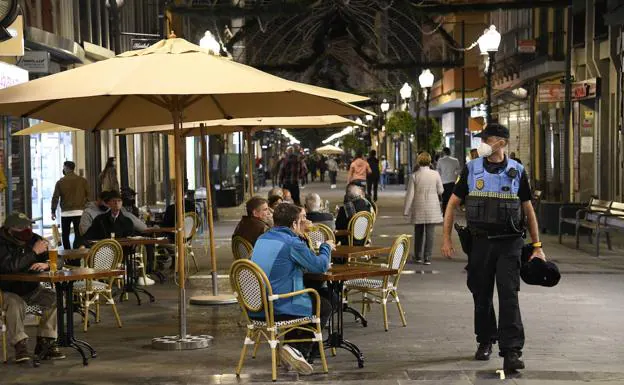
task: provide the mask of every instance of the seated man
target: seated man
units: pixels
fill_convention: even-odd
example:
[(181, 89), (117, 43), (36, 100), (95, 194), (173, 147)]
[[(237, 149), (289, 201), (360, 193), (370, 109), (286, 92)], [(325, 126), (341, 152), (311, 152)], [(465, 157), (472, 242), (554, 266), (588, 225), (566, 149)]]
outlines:
[[(37, 282), (22, 282), (2, 280), (0, 283), (10, 342), (15, 347), (15, 361), (19, 363), (31, 360), (28, 350), (28, 336), (24, 330), (25, 309), (27, 305), (38, 305), (44, 310), (39, 322), (35, 355), (47, 351), (46, 356), (41, 358), (60, 359), (66, 358), (64, 354), (60, 352), (56, 345), (57, 333), (56, 300), (56, 294), (52, 289), (44, 288)], [(49, 269), (47, 250), (48, 243), (39, 236), (33, 233), (31, 220), (21, 213), (13, 213), (6, 218), (4, 225), (0, 230), (0, 274), (21, 273), (31, 271), (43, 271)]]
[(85, 239), (90, 241), (106, 239), (111, 237), (118, 238), (122, 238), (134, 235), (134, 226), (132, 220), (121, 211), (122, 205), (121, 195), (116, 191), (109, 191), (105, 197), (104, 203), (109, 207), (109, 211), (99, 215), (94, 219), (92, 224), (85, 234)]
[(91, 226), (95, 218), (100, 215), (108, 211), (109, 209), (105, 202), (110, 192), (108, 191), (102, 191), (99, 195), (96, 201), (92, 202), (88, 202), (82, 214), (79, 226), (80, 233), (84, 237), (87, 232)]
[(286, 203), (290, 203), (292, 204), (294, 203), (292, 195), (289, 189), (284, 188), (283, 191), (283, 201)]
[(267, 197), (269, 199), (274, 196), (278, 196), (282, 198), (284, 197), (284, 194), (282, 188), (276, 187), (275, 187), (270, 190), (269, 191)]
[[(365, 199), (363, 188), (354, 183), (349, 183), (346, 189), (346, 193), (344, 199), (344, 205), (340, 208), (336, 219), (335, 226), (336, 230), (347, 230), (349, 222), (353, 216), (358, 212), (365, 211), (371, 212), (372, 206), (370, 202)], [(348, 244), (348, 237), (341, 236), (343, 237), (337, 237), (336, 241), (344, 245)], [(361, 246), (364, 244), (363, 240), (354, 242), (354, 246)]]
[(261, 197), (256, 196), (249, 199), (246, 203), (246, 209), (247, 215), (242, 217), (235, 230), (232, 237), (239, 236), (248, 241), (251, 245), (255, 245), (256, 241), (259, 237), (270, 229), (272, 220), (267, 200)]
[(306, 217), (313, 223), (318, 223), (323, 224), (329, 227), (333, 230), (335, 229), (334, 217), (331, 213), (327, 212), (321, 212), (321, 199), (319, 195), (315, 193), (311, 193), (306, 196), (305, 201)]
[(272, 195), (268, 200), (269, 209), (270, 209), (272, 213), (276, 207), (280, 204), (283, 203), (283, 198), (277, 195)]
[[(321, 273), (328, 271), (331, 258), (331, 252), (334, 246), (331, 242), (324, 243), (320, 246), (319, 254), (315, 255), (300, 237), (303, 233), (306, 223), (305, 212), (295, 205), (283, 203), (276, 208), (274, 215), (275, 227), (270, 230), (259, 238), (254, 248), (251, 260), (257, 264), (268, 276), (274, 294), (283, 294), (304, 289), (303, 276), (304, 272)], [(306, 294), (285, 299), (281, 299), (274, 302), (274, 313), (276, 321), (312, 316), (315, 306), (313, 297)], [(303, 354), (308, 354), (311, 344), (306, 342), (283, 346), (280, 350), (280, 358), (292, 368), (296, 369), (301, 374), (311, 374), (313, 370), (312, 366), (306, 361)], [(331, 303), (321, 296), (321, 328), (325, 324), (331, 313)], [(310, 338), (309, 334), (301, 331), (295, 331), (286, 335), (285, 339), (293, 339)], [(264, 314), (255, 315), (263, 320)]]

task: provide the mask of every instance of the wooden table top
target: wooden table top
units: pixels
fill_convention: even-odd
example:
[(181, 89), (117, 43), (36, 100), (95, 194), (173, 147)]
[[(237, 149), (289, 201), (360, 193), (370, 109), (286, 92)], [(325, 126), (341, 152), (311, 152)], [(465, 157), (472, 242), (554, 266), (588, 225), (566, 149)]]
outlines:
[(383, 268), (377, 266), (373, 266), (351, 265), (348, 264), (344, 265), (333, 265), (327, 273), (306, 273), (305, 278), (315, 281), (344, 281), (352, 279), (393, 275), (397, 274), (398, 270), (395, 269)]
[(0, 274), (0, 280), (10, 281), (31, 282), (47, 282), (51, 283), (72, 281), (88, 279), (97, 279), (122, 275), (125, 274), (123, 270), (91, 269), (92, 268), (78, 268), (70, 270), (61, 270), (54, 274), (49, 273), (51, 272), (28, 273)]
[(159, 238), (145, 237), (141, 237), (137, 238), (114, 238), (121, 246), (132, 246), (151, 245), (155, 245), (159, 244), (162, 245), (167, 244), (171, 244), (168, 238), (164, 237)]
[(334, 232), (335, 236), (339, 237), (342, 236), (347, 236), (349, 235), (349, 231), (345, 229), (341, 230), (335, 230)]
[(146, 229), (141, 232), (146, 234), (153, 233), (175, 233), (176, 231), (175, 227), (150, 227)]
[(85, 258), (89, 255), (90, 249), (86, 248), (81, 248), (77, 249), (68, 249), (58, 250), (58, 255), (62, 257), (66, 260), (71, 259), (80, 259)]
[(376, 246), (354, 246), (338, 245), (335, 250), (331, 253), (332, 258), (355, 258), (370, 255), (390, 254), (391, 249), (390, 245), (386, 247)]

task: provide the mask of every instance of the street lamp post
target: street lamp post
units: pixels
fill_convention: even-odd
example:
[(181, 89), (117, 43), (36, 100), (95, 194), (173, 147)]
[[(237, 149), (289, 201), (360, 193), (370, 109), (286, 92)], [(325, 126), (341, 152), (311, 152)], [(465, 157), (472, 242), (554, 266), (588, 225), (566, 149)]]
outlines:
[[(405, 111), (410, 112), (409, 105), (410, 99), (412, 95), (412, 89), (408, 82), (404, 83), (399, 92), (401, 97), (405, 103)], [(412, 142), (409, 136), (407, 137), (408, 163), (408, 172), (411, 172), (412, 168)]]
[(495, 55), (498, 50), (501, 40), (501, 36), (494, 25), (491, 25), (477, 41), (482, 55), (487, 55), (486, 70), (486, 123), (492, 123), (492, 76), (495, 60)]
[[(427, 141), (429, 141), (429, 136), (431, 133), (429, 114), (430, 92), (434, 82), (434, 76), (429, 69), (424, 69), (419, 77), (419, 83), (425, 94), (425, 120), (427, 137)], [(427, 144), (426, 148), (427, 152), (433, 150), (427, 147), (429, 147)]]
[[(384, 131), (385, 126), (386, 120), (386, 115), (389, 110), (390, 106), (386, 99), (383, 99), (383, 101), (380, 105), (380, 109), (383, 115), (383, 119), (382, 124), (380, 128), (381, 131)], [(386, 137), (385, 132), (384, 132), (383, 149), (383, 156), (384, 154), (387, 158), (387, 141)]]

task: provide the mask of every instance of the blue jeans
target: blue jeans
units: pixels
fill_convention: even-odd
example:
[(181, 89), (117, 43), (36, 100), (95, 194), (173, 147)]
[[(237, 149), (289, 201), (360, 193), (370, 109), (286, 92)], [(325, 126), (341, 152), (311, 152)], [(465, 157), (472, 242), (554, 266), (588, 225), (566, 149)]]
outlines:
[(384, 187), (388, 184), (388, 174), (386, 173), (382, 173), (381, 176), (381, 186)]

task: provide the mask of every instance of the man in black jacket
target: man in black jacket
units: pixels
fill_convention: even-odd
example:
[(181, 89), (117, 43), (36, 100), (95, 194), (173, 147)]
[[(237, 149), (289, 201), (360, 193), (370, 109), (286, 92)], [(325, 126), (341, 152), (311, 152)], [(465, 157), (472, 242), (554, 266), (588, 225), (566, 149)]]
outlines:
[[(355, 183), (351, 183), (347, 186), (344, 200), (344, 204), (339, 210), (336, 219), (335, 226), (336, 230), (348, 230), (348, 225), (352, 217), (357, 213), (363, 211), (371, 212), (372, 206), (370, 202), (365, 199), (363, 189)], [(343, 245), (348, 245), (348, 237), (344, 236), (345, 237), (337, 237), (335, 240)], [(354, 246), (363, 246), (365, 241), (354, 241)]]
[(110, 191), (106, 196), (104, 202), (111, 210), (97, 216), (93, 221), (91, 226), (84, 236), (86, 240), (98, 240), (110, 238), (122, 238), (134, 235), (134, 225), (131, 219), (124, 215), (121, 210), (122, 206), (122, 201), (120, 193), (116, 191)]
[[(6, 312), (6, 320), (10, 342), (15, 348), (15, 361), (19, 363), (32, 359), (28, 353), (28, 336), (24, 330), (25, 309), (27, 305), (39, 305), (43, 310), (39, 324), (37, 342), (34, 354), (39, 354), (43, 351), (47, 351), (47, 355), (41, 358), (62, 359), (66, 356), (56, 347), (57, 331), (56, 304), (56, 295), (54, 291), (43, 287), (37, 282), (24, 282), (1, 280), (0, 287), (3, 297), (3, 305)], [(4, 226), (0, 228), (0, 274), (22, 273), (30, 271), (44, 271), (49, 269), (47, 248), (49, 244), (39, 236), (32, 232), (32, 222), (24, 213), (13, 213), (6, 218)]]

